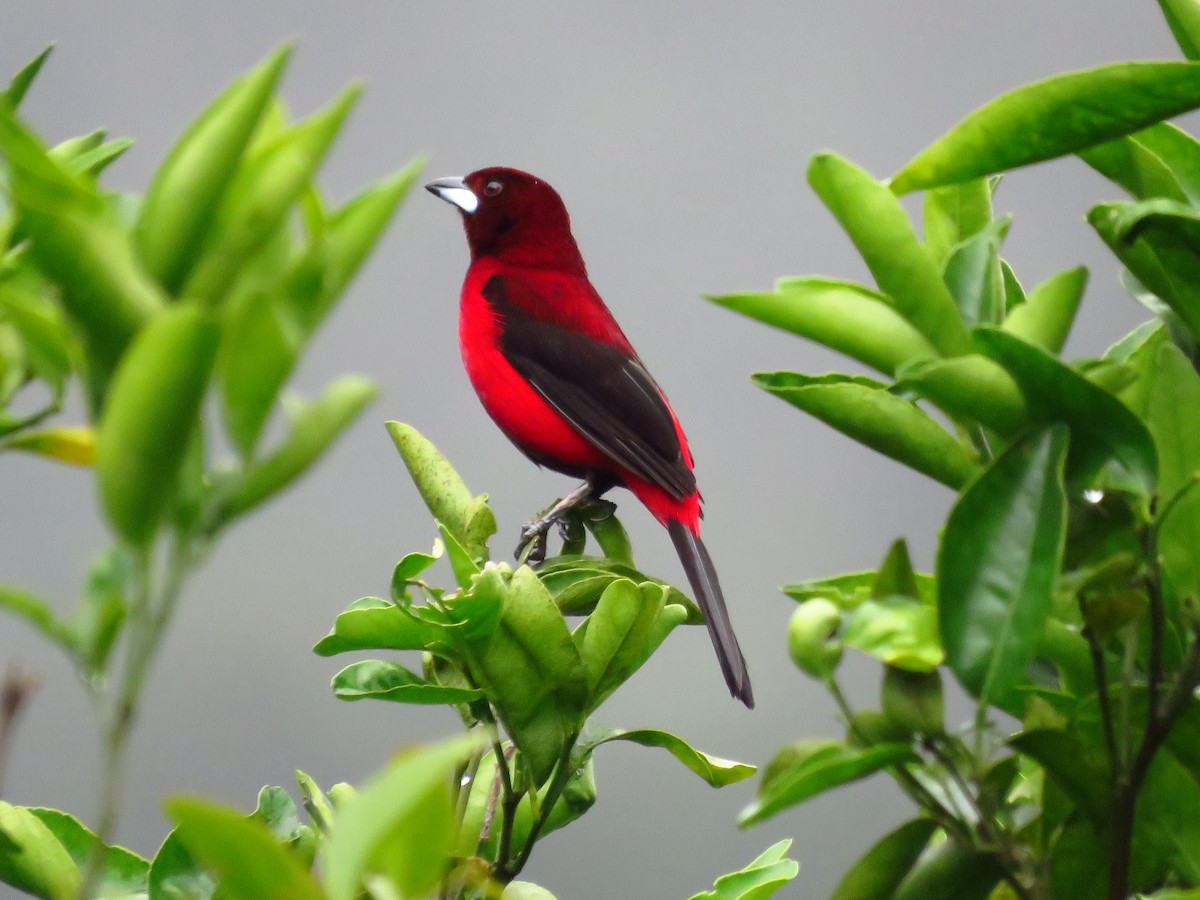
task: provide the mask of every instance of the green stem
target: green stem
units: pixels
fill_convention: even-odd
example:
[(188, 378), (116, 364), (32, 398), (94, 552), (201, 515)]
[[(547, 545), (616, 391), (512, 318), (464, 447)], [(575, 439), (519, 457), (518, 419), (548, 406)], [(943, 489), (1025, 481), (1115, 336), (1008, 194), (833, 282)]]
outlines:
[(104, 727), (103, 764), (96, 837), (79, 896), (84, 900), (93, 897), (103, 876), (107, 846), (111, 843), (119, 815), (119, 800), (125, 769), (128, 740), (136, 719), (145, 681), (165, 630), (173, 613), (190, 567), (190, 556), (181, 536), (176, 535), (161, 584), (156, 589), (152, 561), (148, 549), (138, 555), (138, 589), (131, 610), (125, 662), (119, 688), (110, 706)]
[(518, 875), (527, 863), (538, 836), (552, 812), (575, 767), (571, 758), (578, 735), (576, 731), (565, 745), (552, 779), (548, 787), (540, 809), (533, 822), (527, 841), (515, 863), (511, 866), (506, 866), (502, 871), (504, 881), (510, 881)]
[[(919, 807), (926, 810), (931, 816), (946, 832), (967, 843), (971, 843), (971, 834), (964, 824), (921, 784), (905, 764), (888, 768), (897, 782), (913, 802)], [(825, 682), (845, 720), (848, 729), (855, 738), (865, 746), (871, 746), (873, 742), (853, 724), (853, 711), (834, 676), (829, 676)]]

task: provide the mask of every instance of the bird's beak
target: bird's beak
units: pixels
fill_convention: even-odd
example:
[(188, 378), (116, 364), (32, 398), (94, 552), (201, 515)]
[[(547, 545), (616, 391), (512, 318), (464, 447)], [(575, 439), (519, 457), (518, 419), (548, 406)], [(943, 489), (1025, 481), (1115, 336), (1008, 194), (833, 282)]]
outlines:
[(425, 185), (426, 189), (441, 199), (457, 207), (467, 214), (473, 213), (477, 210), (479, 203), (478, 197), (466, 184), (462, 177), (445, 177), (433, 181)]

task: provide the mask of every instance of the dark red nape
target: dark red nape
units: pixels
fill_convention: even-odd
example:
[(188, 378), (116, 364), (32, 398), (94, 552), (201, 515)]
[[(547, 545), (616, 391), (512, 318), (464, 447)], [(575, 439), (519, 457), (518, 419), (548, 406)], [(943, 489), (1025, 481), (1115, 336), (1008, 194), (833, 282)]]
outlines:
[(473, 261), (484, 256), (494, 257), (504, 264), (548, 268), (586, 275), (586, 270), (582, 257), (571, 233), (569, 216), (559, 195), (548, 183), (526, 172), (506, 167), (487, 167), (465, 176), (464, 181), (477, 198), (478, 206), (474, 213), (463, 213), (464, 226)]

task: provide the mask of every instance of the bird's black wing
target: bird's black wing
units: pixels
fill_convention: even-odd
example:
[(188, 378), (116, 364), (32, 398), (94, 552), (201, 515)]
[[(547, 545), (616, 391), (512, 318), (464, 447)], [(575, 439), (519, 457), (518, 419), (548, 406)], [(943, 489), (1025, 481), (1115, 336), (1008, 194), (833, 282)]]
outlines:
[(695, 493), (695, 478), (685, 459), (673, 416), (656, 383), (639, 360), (622, 349), (581, 334), (562, 325), (537, 318), (518, 305), (508, 302), (506, 284), (497, 274), (484, 285), (484, 294), (501, 318), (501, 351), (516, 371), (581, 434), (620, 467), (680, 499)]

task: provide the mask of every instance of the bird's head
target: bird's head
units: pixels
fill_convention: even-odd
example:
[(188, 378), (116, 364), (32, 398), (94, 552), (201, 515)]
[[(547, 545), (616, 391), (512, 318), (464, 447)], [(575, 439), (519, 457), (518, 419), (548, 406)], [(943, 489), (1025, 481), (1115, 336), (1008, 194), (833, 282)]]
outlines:
[(473, 260), (486, 256), (493, 256), (513, 265), (532, 265), (583, 269), (583, 263), (571, 233), (569, 216), (559, 194), (546, 182), (525, 172), (505, 167), (490, 167), (478, 170), (464, 177), (441, 178), (427, 184), (425, 189), (460, 209)]

